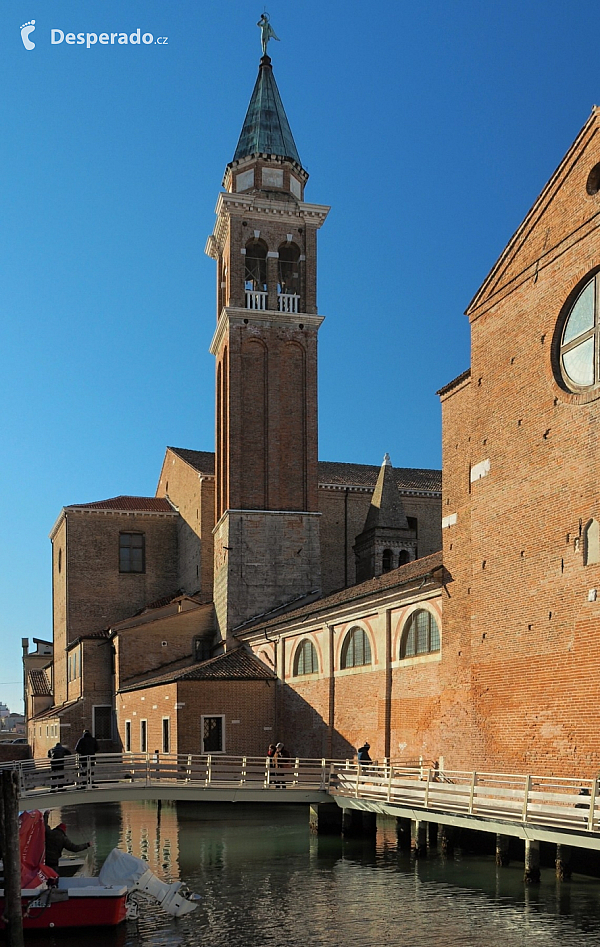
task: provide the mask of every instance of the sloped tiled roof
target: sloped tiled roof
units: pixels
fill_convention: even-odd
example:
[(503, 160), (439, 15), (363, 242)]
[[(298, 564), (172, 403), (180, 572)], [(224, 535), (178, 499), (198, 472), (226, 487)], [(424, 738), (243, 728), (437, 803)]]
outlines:
[(81, 504), (72, 504), (65, 509), (89, 509), (142, 512), (159, 512), (172, 513), (176, 512), (171, 504), (166, 498), (158, 497), (145, 497), (120, 495), (116, 497), (104, 500)]
[[(375, 488), (380, 470), (379, 466), (348, 463), (318, 461), (318, 476), (320, 484), (359, 486)], [(394, 467), (393, 471), (399, 491), (405, 490), (435, 492), (441, 492), (441, 471), (437, 469), (409, 468)]]
[(436, 393), (439, 397), (446, 394), (465, 380), (469, 378), (471, 373), (471, 368), (467, 369), (452, 380), (437, 391)]
[(367, 598), (377, 593), (413, 582), (434, 572), (438, 572), (440, 581), (444, 576), (442, 550), (431, 555), (415, 560), (376, 578), (370, 579), (357, 585), (346, 588), (323, 598), (314, 600), (309, 604), (287, 612), (275, 618), (265, 621), (248, 622), (244, 626), (234, 629), (234, 634), (243, 635), (247, 630), (254, 632), (262, 627), (271, 628), (324, 612), (329, 609), (354, 601)]
[[(318, 461), (318, 479), (320, 484), (327, 485), (356, 486), (375, 488), (380, 470), (380, 466), (348, 463)], [(397, 485), (400, 490), (413, 490), (429, 492), (441, 492), (441, 471), (437, 469), (407, 468), (393, 468)], [(215, 462), (215, 453), (170, 447), (170, 449), (198, 471), (207, 474), (214, 474)]]
[(215, 467), (215, 456), (214, 452), (200, 451), (171, 447), (166, 447), (199, 472), (209, 475), (214, 475)]
[(257, 658), (243, 648), (238, 648), (200, 663), (188, 664), (181, 668), (181, 662), (175, 662), (177, 666), (137, 681), (120, 688), (121, 692), (129, 691), (177, 681), (244, 680), (272, 680), (277, 676)]
[(33, 669), (29, 671), (29, 681), (31, 690), (31, 694), (35, 697), (42, 696), (47, 696), (51, 695), (51, 689), (48, 677), (44, 669)]

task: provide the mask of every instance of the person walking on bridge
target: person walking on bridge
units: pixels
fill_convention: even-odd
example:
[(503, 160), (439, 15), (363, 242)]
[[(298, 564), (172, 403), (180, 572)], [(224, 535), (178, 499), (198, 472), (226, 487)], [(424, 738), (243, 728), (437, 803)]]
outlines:
[(79, 757), (79, 770), (80, 784), (79, 788), (84, 788), (86, 782), (91, 784), (93, 773), (95, 759), (95, 755), (98, 751), (98, 742), (88, 729), (85, 729), (81, 737), (78, 741), (75, 747), (75, 752)]

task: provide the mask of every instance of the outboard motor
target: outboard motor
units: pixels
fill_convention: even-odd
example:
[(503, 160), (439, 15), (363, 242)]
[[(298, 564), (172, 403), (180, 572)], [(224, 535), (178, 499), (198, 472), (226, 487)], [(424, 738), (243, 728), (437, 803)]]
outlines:
[(99, 874), (99, 880), (104, 885), (126, 885), (129, 892), (138, 891), (142, 894), (156, 899), (164, 910), (174, 916), (182, 916), (196, 909), (197, 905), (184, 896), (181, 890), (183, 883), (179, 881), (167, 884), (156, 877), (149, 868), (145, 861), (115, 848), (109, 854)]

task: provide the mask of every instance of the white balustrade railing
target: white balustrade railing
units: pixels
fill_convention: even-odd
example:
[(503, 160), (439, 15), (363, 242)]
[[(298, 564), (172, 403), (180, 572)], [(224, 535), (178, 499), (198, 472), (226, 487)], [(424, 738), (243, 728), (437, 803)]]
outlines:
[(245, 308), (251, 310), (267, 310), (267, 292), (246, 290), (245, 293)]
[(492, 820), (498, 819), (532, 825), (577, 829), (592, 832), (600, 832), (600, 808), (598, 804), (598, 780), (584, 780), (576, 778), (546, 777), (445, 771), (419, 766), (404, 767), (396, 764), (351, 766), (333, 763), (331, 769), (329, 792), (333, 795), (349, 796), (399, 806), (414, 807), (454, 814), (464, 814)]
[(427, 764), (409, 765), (393, 762), (358, 764), (347, 761), (292, 758), (276, 765), (267, 757), (236, 757), (220, 755), (114, 753), (97, 755), (93, 758), (65, 757), (62, 768), (53, 768), (50, 760), (31, 760), (1, 764), (0, 769), (10, 768), (18, 773), (21, 799), (35, 801), (36, 796), (73, 790), (95, 791), (118, 787), (125, 799), (129, 788), (167, 786), (181, 789), (183, 799), (186, 789), (274, 789), (324, 791), (333, 796), (345, 796), (401, 808), (420, 809), (454, 815), (464, 814), (481, 820), (500, 821), (596, 833), (600, 832), (600, 788), (598, 780), (589, 779), (440, 770)]
[(97, 754), (94, 758), (65, 757), (61, 768), (53, 768), (50, 760), (32, 760), (3, 764), (0, 768), (15, 769), (19, 774), (21, 798), (33, 798), (37, 795), (53, 792), (121, 787), (126, 793), (127, 787), (180, 784), (184, 787), (229, 788), (242, 786), (247, 789), (279, 788), (324, 791), (328, 789), (332, 761), (324, 759), (307, 759), (291, 758), (275, 764), (267, 757), (232, 757), (219, 754), (198, 755), (116, 753), (112, 754)]
[(280, 312), (298, 314), (299, 301), (300, 297), (296, 294), (288, 294), (278, 293), (278, 311)]

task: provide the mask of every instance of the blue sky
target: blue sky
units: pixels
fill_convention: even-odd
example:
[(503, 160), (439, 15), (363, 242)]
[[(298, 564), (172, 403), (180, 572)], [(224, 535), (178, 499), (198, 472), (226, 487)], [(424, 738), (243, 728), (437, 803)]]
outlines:
[[(3, 0), (0, 15), (1, 288), (3, 541), (0, 545), (0, 700), (20, 709), (21, 637), (51, 638), (50, 530), (63, 505), (125, 494), (153, 495), (166, 445), (212, 450), (214, 422), (213, 361), (207, 350), (215, 324), (213, 261), (203, 255), (223, 172), (235, 148), (261, 56), (257, 21), (263, 5), (241, 0)], [(310, 175), (306, 200), (333, 205), (319, 243), (319, 309), (327, 318), (320, 331), (320, 458), (378, 464), (387, 450), (396, 466), (440, 467), (440, 410), (435, 391), (469, 365), (469, 332), (463, 311), (600, 97), (600, 73), (595, 32), (598, 7), (590, 2), (511, 0), (499, 5), (474, 0), (412, 3), (385, 0), (375, 9), (352, 0), (273, 2), (267, 8), (280, 41), (269, 44), (277, 81), (302, 160)], [(89, 46), (50, 42), (52, 29), (76, 33), (133, 32), (138, 29), (168, 43)], [(24, 49), (19, 29), (34, 18), (33, 50)]]

